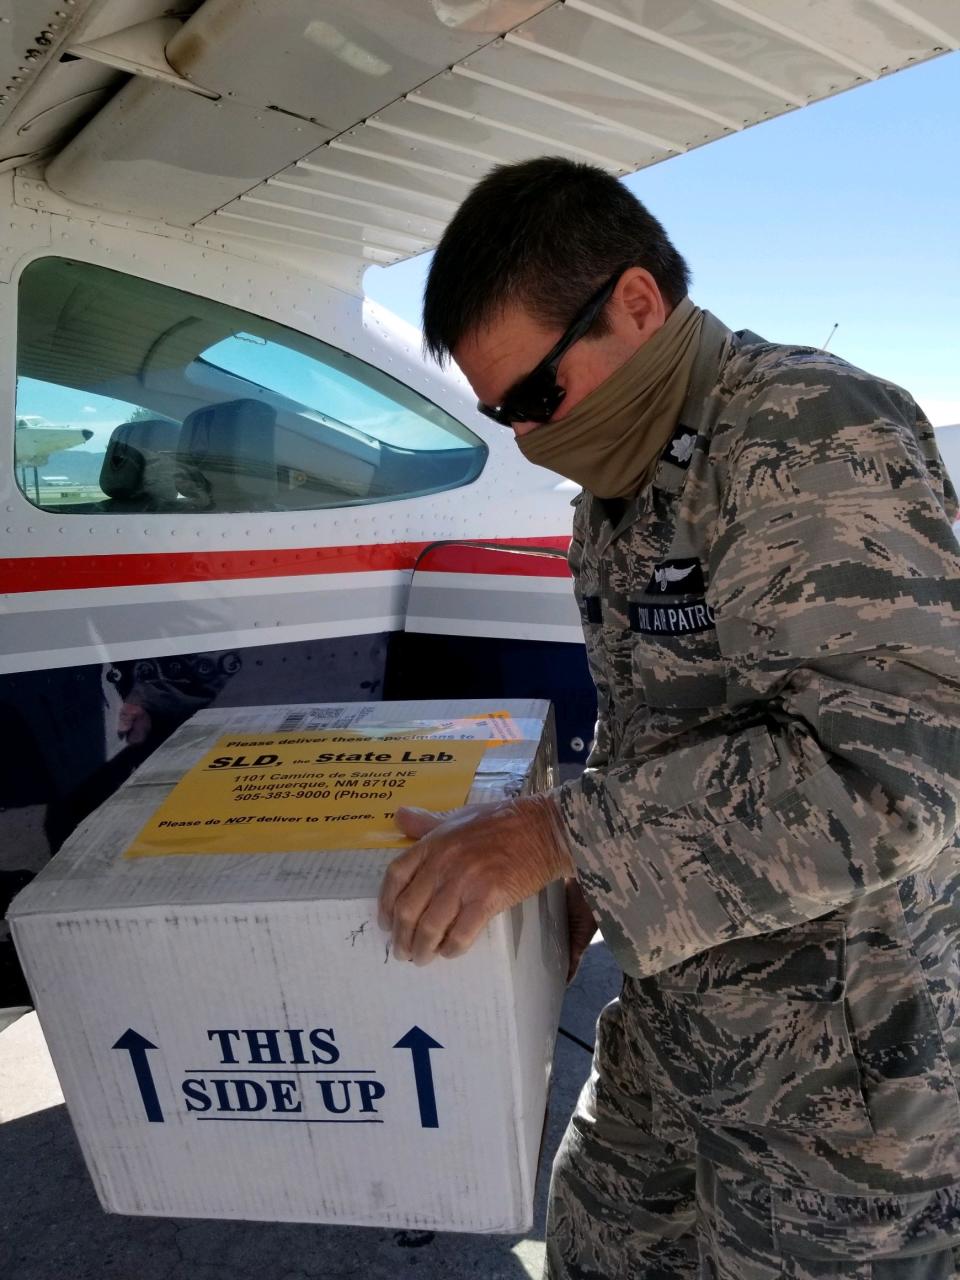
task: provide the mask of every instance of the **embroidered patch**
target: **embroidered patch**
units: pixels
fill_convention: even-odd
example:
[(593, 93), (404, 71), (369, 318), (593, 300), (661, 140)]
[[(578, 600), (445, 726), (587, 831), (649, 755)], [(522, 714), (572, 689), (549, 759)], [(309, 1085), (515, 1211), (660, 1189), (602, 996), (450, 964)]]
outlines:
[(662, 459), (681, 469), (687, 469), (693, 454), (698, 436), (694, 430), (681, 424), (677, 428), (662, 455)]
[(716, 624), (714, 610), (702, 599), (662, 606), (652, 603), (629, 602), (629, 612), (631, 631), (647, 635), (674, 635), (706, 632), (715, 629)]
[(583, 622), (597, 624), (602, 623), (602, 614), (601, 601), (599, 596), (583, 596), (580, 609)]
[(700, 561), (695, 558), (679, 558), (665, 561), (655, 567), (645, 593), (649, 596), (703, 596), (705, 592), (705, 584)]

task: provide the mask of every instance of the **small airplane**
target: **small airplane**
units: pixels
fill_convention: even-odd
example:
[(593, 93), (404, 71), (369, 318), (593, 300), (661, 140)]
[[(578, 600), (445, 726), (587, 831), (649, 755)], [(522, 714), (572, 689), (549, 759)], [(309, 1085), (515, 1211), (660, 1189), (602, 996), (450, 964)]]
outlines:
[[(23, 466), (37, 467), (46, 465), (51, 455), (81, 445), (93, 437), (93, 430), (49, 424), (36, 417), (21, 417), (16, 420), (15, 430), (14, 451), (17, 464)], [(43, 477), (52, 481), (67, 480), (69, 477)]]
[[(39, 467), (46, 465), (52, 454), (61, 452), (86, 442), (93, 437), (93, 430), (51, 425), (35, 415), (18, 417), (15, 424), (14, 447), (15, 464), (20, 470), (21, 489), (24, 493), (31, 486), (35, 502), (40, 505), (40, 478), (38, 474)], [(69, 482), (67, 477), (43, 477), (49, 485), (61, 479)]]

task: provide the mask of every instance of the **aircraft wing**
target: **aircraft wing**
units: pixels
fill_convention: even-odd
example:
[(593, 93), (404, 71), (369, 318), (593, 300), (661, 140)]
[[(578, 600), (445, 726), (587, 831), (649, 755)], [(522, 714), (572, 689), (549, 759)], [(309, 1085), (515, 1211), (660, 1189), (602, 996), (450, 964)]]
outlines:
[(44, 466), (52, 454), (80, 445), (92, 437), (93, 433), (90, 429), (79, 429), (64, 427), (18, 426), (15, 431), (15, 461), (17, 466)]
[[(0, 72), (13, 76), (0, 100), (0, 160), (42, 154), (50, 186), (72, 202), (194, 230), (268, 257), (300, 256), (304, 266), (355, 288), (367, 263), (390, 263), (430, 248), (471, 186), (493, 165), (541, 154), (562, 154), (626, 174), (960, 46), (960, 6), (953, 0), (473, 0), (208, 0), (175, 6), (187, 19), (171, 18), (164, 0), (81, 0), (70, 9), (46, 0), (8, 0), (17, 18), (0, 31)], [(44, 39), (23, 50), (10, 42), (41, 26), (38, 10), (50, 11)], [(114, 31), (109, 16), (121, 9), (133, 27)]]

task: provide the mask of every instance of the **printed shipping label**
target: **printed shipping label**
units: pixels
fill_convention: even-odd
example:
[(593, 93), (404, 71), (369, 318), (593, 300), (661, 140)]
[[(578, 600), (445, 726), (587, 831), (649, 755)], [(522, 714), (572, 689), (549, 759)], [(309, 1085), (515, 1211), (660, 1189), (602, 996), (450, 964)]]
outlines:
[(340, 709), (342, 714), (335, 715), (336, 708), (319, 707), (290, 713), (278, 728), (280, 732), (341, 729), (348, 732), (355, 731), (377, 739), (385, 735), (425, 737), (432, 739), (483, 739), (491, 746), (501, 746), (511, 742), (527, 740), (539, 741), (541, 729), (540, 722), (532, 719), (516, 720), (506, 710), (446, 720), (412, 720), (403, 725), (377, 722), (373, 708), (364, 708), (367, 717), (361, 722), (356, 719), (357, 713), (350, 707)]
[(397, 732), (368, 737), (337, 730), (288, 734), (227, 734), (181, 779), (140, 832), (124, 856), (128, 858), (184, 854), (299, 852), (344, 849), (403, 848), (412, 842), (395, 827), (393, 815), (399, 806), (415, 806), (437, 811), (453, 809), (465, 804), (482, 757), (490, 744), (485, 740), (444, 740), (435, 742)]

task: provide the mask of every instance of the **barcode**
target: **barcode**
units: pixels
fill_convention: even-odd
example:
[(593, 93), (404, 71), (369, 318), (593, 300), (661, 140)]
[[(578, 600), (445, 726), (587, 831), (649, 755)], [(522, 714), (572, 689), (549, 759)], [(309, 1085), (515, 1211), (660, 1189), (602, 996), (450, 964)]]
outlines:
[(279, 727), (278, 732), (288, 732), (298, 729), (301, 725), (305, 717), (302, 712), (288, 714)]
[(353, 723), (354, 713), (352, 709), (339, 706), (334, 707), (316, 708), (310, 710), (310, 729), (338, 730), (350, 727)]
[(278, 732), (292, 731), (305, 727), (308, 732), (320, 729), (337, 729), (350, 727), (356, 716), (354, 707), (338, 704), (336, 705), (316, 706), (310, 707), (303, 711), (290, 712), (279, 727)]

